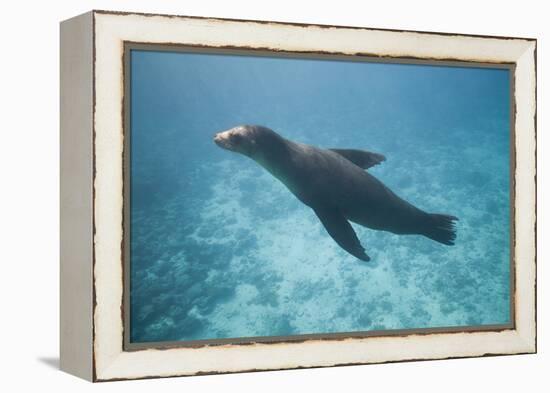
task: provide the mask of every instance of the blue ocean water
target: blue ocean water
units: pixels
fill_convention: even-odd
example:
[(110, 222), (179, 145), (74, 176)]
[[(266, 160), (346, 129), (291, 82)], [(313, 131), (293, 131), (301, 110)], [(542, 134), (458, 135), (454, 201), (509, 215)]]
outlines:
[[(510, 322), (510, 200), (509, 196), (510, 104), (509, 71), (504, 69), (354, 62), (133, 50), (131, 54), (131, 233), (130, 338), (132, 342), (169, 341), (496, 324)], [(325, 147), (364, 149), (385, 154), (387, 161), (368, 170), (397, 194), (425, 211), (451, 214), (458, 217), (456, 246), (445, 246), (421, 236), (401, 236), (353, 225), (372, 260), (366, 264), (343, 251), (328, 235), (312, 210), (297, 200), (284, 185), (249, 158), (219, 148), (212, 141), (214, 133), (242, 124), (261, 124), (294, 141)]]

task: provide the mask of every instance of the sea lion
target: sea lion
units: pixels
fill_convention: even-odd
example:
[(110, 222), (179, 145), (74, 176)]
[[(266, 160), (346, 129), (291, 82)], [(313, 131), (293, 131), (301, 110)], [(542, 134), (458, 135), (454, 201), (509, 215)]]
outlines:
[(216, 134), (213, 141), (220, 147), (250, 157), (283, 183), (301, 202), (312, 208), (330, 236), (346, 251), (360, 260), (369, 261), (370, 257), (366, 253), (349, 221), (376, 230), (388, 231), (397, 234), (419, 234), (447, 245), (453, 245), (456, 237), (454, 221), (459, 219), (451, 215), (427, 213), (399, 197), (366, 169), (385, 161), (384, 155), (361, 150), (349, 149), (324, 149), (288, 140), (267, 127), (252, 125), (243, 125)]

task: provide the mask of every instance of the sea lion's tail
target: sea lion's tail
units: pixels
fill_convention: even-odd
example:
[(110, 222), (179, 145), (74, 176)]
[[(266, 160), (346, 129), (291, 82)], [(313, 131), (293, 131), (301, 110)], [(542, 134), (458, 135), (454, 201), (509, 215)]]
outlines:
[(428, 214), (428, 227), (424, 234), (426, 236), (431, 239), (444, 244), (449, 245), (454, 245), (454, 241), (456, 237), (456, 232), (455, 221), (459, 220), (455, 216), (440, 214)]

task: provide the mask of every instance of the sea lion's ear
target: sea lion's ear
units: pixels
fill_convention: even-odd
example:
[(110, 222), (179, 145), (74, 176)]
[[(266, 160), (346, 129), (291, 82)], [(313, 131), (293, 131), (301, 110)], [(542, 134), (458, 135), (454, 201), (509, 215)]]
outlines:
[(381, 154), (362, 150), (350, 149), (327, 149), (342, 156), (356, 165), (363, 169), (367, 169), (380, 163), (386, 160), (385, 156)]

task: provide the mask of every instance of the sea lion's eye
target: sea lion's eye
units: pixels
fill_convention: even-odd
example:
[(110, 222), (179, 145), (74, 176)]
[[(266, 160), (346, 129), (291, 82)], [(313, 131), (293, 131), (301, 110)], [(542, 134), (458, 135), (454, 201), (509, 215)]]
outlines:
[(242, 135), (238, 134), (236, 134), (232, 136), (232, 142), (237, 144), (241, 143), (243, 139)]

